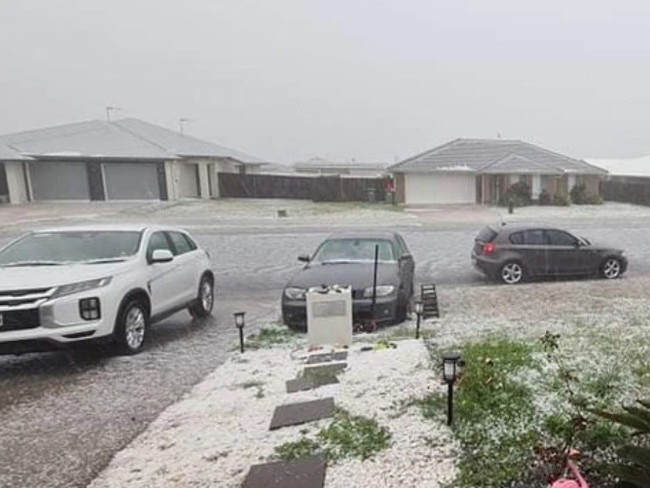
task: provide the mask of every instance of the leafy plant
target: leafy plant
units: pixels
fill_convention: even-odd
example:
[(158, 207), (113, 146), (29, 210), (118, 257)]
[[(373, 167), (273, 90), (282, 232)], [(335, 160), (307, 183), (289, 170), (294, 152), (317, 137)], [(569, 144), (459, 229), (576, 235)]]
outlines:
[(287, 442), (275, 448), (276, 455), (281, 459), (287, 461), (299, 459), (314, 455), (321, 451), (321, 446), (318, 442), (303, 435), (303, 437), (297, 441), (293, 441)]
[(287, 328), (275, 327), (263, 327), (258, 332), (247, 337), (246, 342), (246, 348), (253, 350), (271, 347), (274, 345), (288, 342), (300, 336)]
[(538, 200), (538, 204), (542, 206), (546, 206), (551, 205), (552, 201), (550, 194), (545, 190), (547, 189), (542, 189), (539, 195)]
[(553, 197), (553, 205), (558, 206), (570, 206), (571, 202), (571, 201), (568, 196), (562, 194), (556, 193)]
[(583, 184), (573, 186), (570, 191), (570, 196), (571, 200), (574, 204), (583, 205), (583, 204), (594, 205), (602, 204), (604, 199), (598, 194), (590, 194), (584, 184)]
[(347, 458), (359, 458), (363, 460), (370, 458), (390, 445), (391, 434), (387, 428), (379, 425), (375, 419), (353, 415), (342, 409), (337, 412), (334, 419), (329, 425), (318, 432), (315, 439), (310, 439), (304, 435), (300, 440), (286, 443), (275, 449), (277, 455), (284, 460), (297, 459), (316, 454), (323, 454), (329, 462)]
[(596, 415), (633, 430), (637, 442), (628, 444), (622, 447), (619, 452), (622, 462), (615, 465), (613, 470), (620, 480), (619, 486), (623, 487), (646, 488), (650, 487), (650, 400), (637, 400), (638, 406), (623, 406), (623, 412), (613, 413), (601, 410), (593, 411)]
[(515, 207), (519, 207), (531, 205), (532, 201), (531, 194), (531, 189), (529, 185), (522, 180), (511, 185), (500, 197), (498, 202), (499, 206), (508, 206), (511, 204)]

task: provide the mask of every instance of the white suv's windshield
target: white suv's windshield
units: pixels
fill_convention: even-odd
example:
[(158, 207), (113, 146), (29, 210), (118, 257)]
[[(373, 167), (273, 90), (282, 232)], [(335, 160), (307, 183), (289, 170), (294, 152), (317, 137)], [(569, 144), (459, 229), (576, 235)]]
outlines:
[(395, 261), (395, 255), (391, 241), (376, 239), (333, 239), (324, 242), (314, 256), (313, 261), (324, 263), (347, 262), (370, 261), (374, 261), (376, 246), (379, 246), (379, 253), (378, 257), (379, 261), (386, 261), (391, 262)]
[(69, 263), (87, 262), (91, 263), (125, 259), (137, 253), (141, 239), (141, 233), (134, 231), (72, 231), (66, 232), (36, 233), (23, 237), (0, 252), (0, 266), (55, 265)]

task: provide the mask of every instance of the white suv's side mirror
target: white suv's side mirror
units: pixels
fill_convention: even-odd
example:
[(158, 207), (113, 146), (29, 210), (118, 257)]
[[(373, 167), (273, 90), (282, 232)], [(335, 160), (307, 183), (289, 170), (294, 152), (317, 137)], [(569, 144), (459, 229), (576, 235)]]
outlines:
[(171, 251), (167, 249), (158, 249), (153, 251), (151, 259), (151, 263), (165, 263), (173, 261), (174, 257)]

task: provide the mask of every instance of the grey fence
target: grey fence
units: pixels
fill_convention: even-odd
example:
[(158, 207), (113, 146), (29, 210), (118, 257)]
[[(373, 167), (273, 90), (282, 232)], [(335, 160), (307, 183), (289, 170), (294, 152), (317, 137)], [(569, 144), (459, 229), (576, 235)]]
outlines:
[(606, 181), (601, 181), (600, 186), (600, 193), (604, 200), (646, 205), (650, 206), (650, 178), (640, 177), (611, 177)]
[(344, 178), (337, 176), (319, 176), (313, 177), (260, 174), (243, 174), (219, 173), (219, 191), (220, 197), (229, 198), (260, 198), (303, 199), (326, 202), (365, 201), (373, 200), (381, 201), (385, 199), (385, 180), (380, 178)]

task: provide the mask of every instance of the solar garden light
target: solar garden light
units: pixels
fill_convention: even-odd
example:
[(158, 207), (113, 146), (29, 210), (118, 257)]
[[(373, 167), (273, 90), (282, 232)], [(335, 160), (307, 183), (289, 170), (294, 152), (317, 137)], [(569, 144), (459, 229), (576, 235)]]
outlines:
[(245, 312), (238, 312), (234, 313), (235, 325), (239, 331), (240, 347), (240, 352), (244, 354), (244, 338), (243, 331), (245, 324)]
[(415, 338), (419, 340), (419, 336), (420, 328), (421, 318), (423, 314), (424, 305), (423, 305), (422, 301), (417, 301), (415, 304), (415, 312), (417, 317), (416, 328), (416, 334)]
[(442, 354), (443, 364), (443, 378), (448, 386), (448, 390), (447, 421), (447, 425), (451, 425), (453, 421), (453, 386), (460, 374), (464, 365), (464, 361), (462, 361), (461, 356), (458, 352), (446, 352)]

